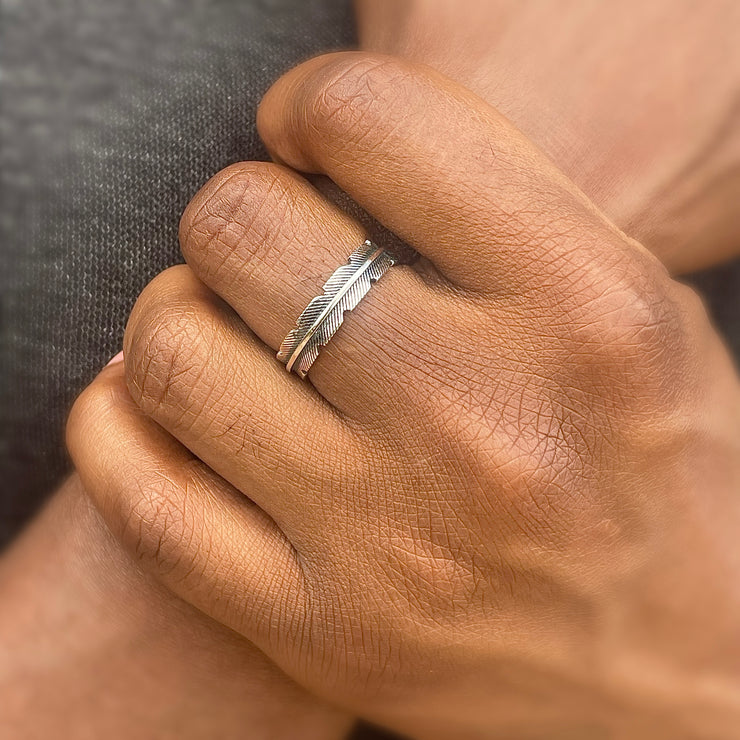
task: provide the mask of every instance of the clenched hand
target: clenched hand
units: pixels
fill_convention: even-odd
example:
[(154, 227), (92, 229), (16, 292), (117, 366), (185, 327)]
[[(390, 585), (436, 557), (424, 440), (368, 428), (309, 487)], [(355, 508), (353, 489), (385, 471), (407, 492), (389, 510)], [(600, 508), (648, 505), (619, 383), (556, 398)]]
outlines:
[[(125, 364), (106, 369), (76, 403), (69, 425), (69, 444), (82, 479), (116, 534), (175, 592), (254, 642), (302, 685), (363, 716), (419, 738), (560, 737), (731, 738), (740, 722), (740, 385), (695, 293), (671, 279), (656, 258), (617, 229), (496, 111), (473, 94), (434, 71), (387, 57), (347, 53), (313, 59), (280, 79), (262, 102), (257, 124), (278, 164), (240, 163), (217, 175), (191, 203), (182, 221), (181, 242), (188, 266), (169, 269), (150, 284), (136, 304), (125, 337)], [(418, 263), (393, 267), (354, 311), (315, 362), (307, 383), (285, 372), (274, 353), (306, 304), (365, 236), (360, 226), (325, 200), (296, 171), (324, 173), (424, 256)]]

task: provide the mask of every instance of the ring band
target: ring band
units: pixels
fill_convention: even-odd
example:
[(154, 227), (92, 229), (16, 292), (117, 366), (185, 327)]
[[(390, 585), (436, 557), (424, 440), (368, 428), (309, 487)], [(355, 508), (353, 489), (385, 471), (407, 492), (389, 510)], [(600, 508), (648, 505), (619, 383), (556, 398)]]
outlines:
[(344, 321), (344, 312), (355, 308), (377, 280), (384, 275), (387, 270), (398, 262), (397, 257), (367, 240), (351, 254), (346, 264), (339, 267), (323, 286), (323, 293), (312, 299), (298, 319), (295, 328), (290, 331), (283, 341), (276, 357), (291, 371), (304, 378), (324, 345), (328, 343)]

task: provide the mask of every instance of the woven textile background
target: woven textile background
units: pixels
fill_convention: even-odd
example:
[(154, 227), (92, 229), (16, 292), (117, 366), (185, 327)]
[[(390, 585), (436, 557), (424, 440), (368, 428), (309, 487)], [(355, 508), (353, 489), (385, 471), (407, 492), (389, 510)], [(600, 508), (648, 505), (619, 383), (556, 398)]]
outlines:
[(339, 0), (0, 0), (0, 283), (2, 290), (0, 433), (0, 545), (8, 540), (68, 468), (63, 442), (63, 420), (74, 397), (121, 346), (124, 323), (138, 293), (161, 269), (181, 260), (176, 237), (179, 216), (189, 199), (211, 175), (234, 160), (267, 158), (254, 128), (256, 104), (274, 79), (301, 60), (322, 51), (353, 45), (351, 3)]

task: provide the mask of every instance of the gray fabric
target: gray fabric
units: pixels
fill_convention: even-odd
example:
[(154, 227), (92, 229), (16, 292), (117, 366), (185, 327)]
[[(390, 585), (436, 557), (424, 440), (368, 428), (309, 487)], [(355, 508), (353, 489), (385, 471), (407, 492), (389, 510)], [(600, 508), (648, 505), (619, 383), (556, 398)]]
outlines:
[(345, 0), (2, 0), (0, 35), (0, 279), (2, 302), (0, 430), (0, 543), (7, 541), (68, 468), (63, 446), (63, 422), (71, 401), (121, 345), (124, 322), (139, 291), (162, 269), (181, 260), (175, 235), (179, 216), (189, 199), (212, 174), (233, 161), (266, 158), (254, 126), (255, 108), (262, 94), (278, 75), (310, 55), (354, 44), (351, 5)]
[[(180, 260), (176, 239), (177, 220), (185, 204), (208, 177), (233, 160), (265, 158), (253, 125), (256, 103), (274, 78), (310, 54), (354, 43), (350, 6), (343, 0), (0, 0), (0, 282), (2, 293), (0, 420), (0, 545), (9, 539), (64, 473), (63, 421), (73, 398), (120, 347), (124, 323), (138, 293), (157, 272)], [(737, 353), (740, 349), (740, 263), (698, 278)]]

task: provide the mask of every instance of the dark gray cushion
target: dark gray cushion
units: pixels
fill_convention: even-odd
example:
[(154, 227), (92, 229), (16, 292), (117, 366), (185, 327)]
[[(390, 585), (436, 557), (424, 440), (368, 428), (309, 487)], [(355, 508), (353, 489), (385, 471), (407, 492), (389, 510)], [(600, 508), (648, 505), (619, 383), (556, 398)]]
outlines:
[(0, 277), (2, 293), (0, 432), (0, 543), (7, 541), (68, 468), (63, 443), (63, 421), (74, 397), (121, 346), (124, 323), (138, 293), (162, 269), (181, 260), (175, 235), (181, 211), (200, 186), (214, 173), (232, 161), (267, 158), (253, 124), (256, 105), (271, 82), (284, 71), (315, 53), (353, 45), (354, 33), (350, 3), (340, 0), (10, 0), (3, 2), (0, 29)]

